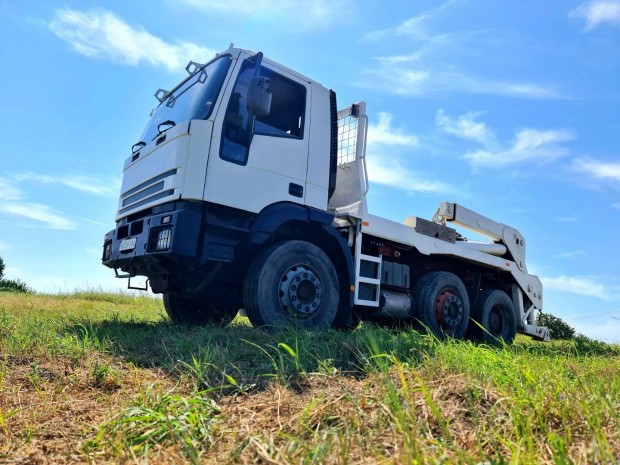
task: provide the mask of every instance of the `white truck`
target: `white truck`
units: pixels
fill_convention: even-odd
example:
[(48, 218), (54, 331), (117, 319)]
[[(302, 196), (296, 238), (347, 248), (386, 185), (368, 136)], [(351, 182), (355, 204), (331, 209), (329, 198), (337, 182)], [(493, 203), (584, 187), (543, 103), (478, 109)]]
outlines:
[[(255, 52), (231, 47), (206, 64), (188, 63), (188, 77), (170, 91), (159, 89), (155, 95), (159, 102), (141, 138), (125, 162), (115, 229), (105, 235), (102, 262), (121, 278), (145, 276), (153, 292), (162, 294), (165, 308), (172, 321), (193, 324), (228, 324), (242, 307), (254, 326), (296, 324), (307, 328), (354, 327), (362, 320), (420, 322), (438, 336), (475, 337), (490, 341), (501, 339), (510, 344), (518, 331), (544, 341), (550, 337), (547, 328), (535, 326), (534, 311), (543, 309), (541, 280), (526, 271), (524, 238), (518, 231), (454, 203), (442, 202), (431, 222), (411, 215), (401, 224), (367, 212), (368, 181), (365, 157), (367, 118), (363, 101), (338, 111), (334, 91)], [(488, 237), (488, 242), (468, 241), (448, 225), (455, 224)]]

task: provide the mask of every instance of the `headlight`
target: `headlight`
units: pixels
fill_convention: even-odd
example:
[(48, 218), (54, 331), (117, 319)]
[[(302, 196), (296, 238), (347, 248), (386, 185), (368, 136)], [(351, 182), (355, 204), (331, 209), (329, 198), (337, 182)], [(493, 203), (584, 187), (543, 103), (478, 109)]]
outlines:
[(152, 230), (150, 234), (149, 247), (149, 251), (161, 251), (168, 250), (170, 247), (172, 235), (172, 228), (167, 228), (163, 229)]
[(151, 236), (149, 239), (149, 252), (160, 252), (163, 250), (168, 250), (170, 247), (170, 243), (172, 240), (172, 228), (165, 228), (161, 229), (156, 229), (151, 231)]
[(107, 261), (111, 258), (112, 246), (112, 241), (107, 241), (109, 242), (105, 242), (104, 246), (103, 251), (102, 261)]

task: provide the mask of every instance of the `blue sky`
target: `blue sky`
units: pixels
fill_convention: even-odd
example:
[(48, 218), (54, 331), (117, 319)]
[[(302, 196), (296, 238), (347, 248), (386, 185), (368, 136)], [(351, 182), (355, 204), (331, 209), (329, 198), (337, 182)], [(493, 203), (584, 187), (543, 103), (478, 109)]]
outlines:
[(61, 2), (0, 0), (0, 254), (7, 265), (6, 276), (24, 280), (40, 292), (64, 292), (87, 288), (112, 289), (126, 285), (100, 264), (103, 234), (113, 228), (123, 162), (140, 135), (156, 102), (152, 94), (159, 88), (169, 88), (183, 78), (187, 61), (206, 61), (231, 43), (263, 54), (318, 81), (337, 92), (340, 108), (360, 100), (366, 101), (371, 124), (368, 151), (371, 186), (368, 202), (371, 213), (399, 221), (412, 214), (430, 219), (440, 201), (455, 201), (520, 230), (527, 240), (528, 271), (540, 276), (545, 286), (545, 310), (564, 319), (585, 335), (612, 341), (620, 341), (620, 220), (620, 0), (561, 0), (502, 2), (471, 0), (397, 2), (340, 0), (304, 2), (289, 0), (154, 0), (147, 2), (68, 0)]

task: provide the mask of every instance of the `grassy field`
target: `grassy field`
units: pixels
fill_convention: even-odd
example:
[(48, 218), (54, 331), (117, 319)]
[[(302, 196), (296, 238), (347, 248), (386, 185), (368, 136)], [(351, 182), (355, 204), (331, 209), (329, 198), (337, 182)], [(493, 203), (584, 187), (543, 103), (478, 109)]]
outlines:
[(161, 302), (152, 298), (84, 292), (57, 296), (0, 293), (0, 463), (171, 463), (346, 464), (371, 463), (572, 464), (620, 464), (620, 346), (582, 340), (547, 344), (518, 339), (512, 347), (491, 347), (460, 341), (442, 342), (411, 330), (390, 330), (367, 325), (350, 332), (318, 332), (289, 329), (269, 332), (253, 329), (239, 316), (229, 328), (173, 326), (165, 316)]

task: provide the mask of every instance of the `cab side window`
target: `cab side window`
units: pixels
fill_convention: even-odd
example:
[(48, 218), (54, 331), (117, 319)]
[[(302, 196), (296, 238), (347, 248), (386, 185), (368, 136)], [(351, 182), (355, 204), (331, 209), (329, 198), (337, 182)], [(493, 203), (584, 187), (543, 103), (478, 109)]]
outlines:
[[(303, 139), (306, 99), (306, 88), (302, 85), (295, 82), (267, 68), (261, 67), (260, 75), (269, 78), (272, 97), (270, 114), (256, 117), (253, 130), (254, 134), (276, 137)], [(228, 104), (224, 122), (220, 154), (222, 159), (241, 165), (248, 164), (249, 145), (243, 142), (249, 140), (245, 131), (253, 126), (249, 122), (250, 114), (247, 107), (247, 98), (249, 85), (254, 74), (253, 68), (249, 65), (244, 64), (239, 74)]]
[(268, 115), (257, 117), (255, 125), (255, 134), (303, 139), (303, 133), (305, 113), (306, 95), (306, 88), (299, 84), (271, 70), (265, 68), (261, 68), (261, 75), (270, 79), (270, 90), (272, 95), (271, 110)]

